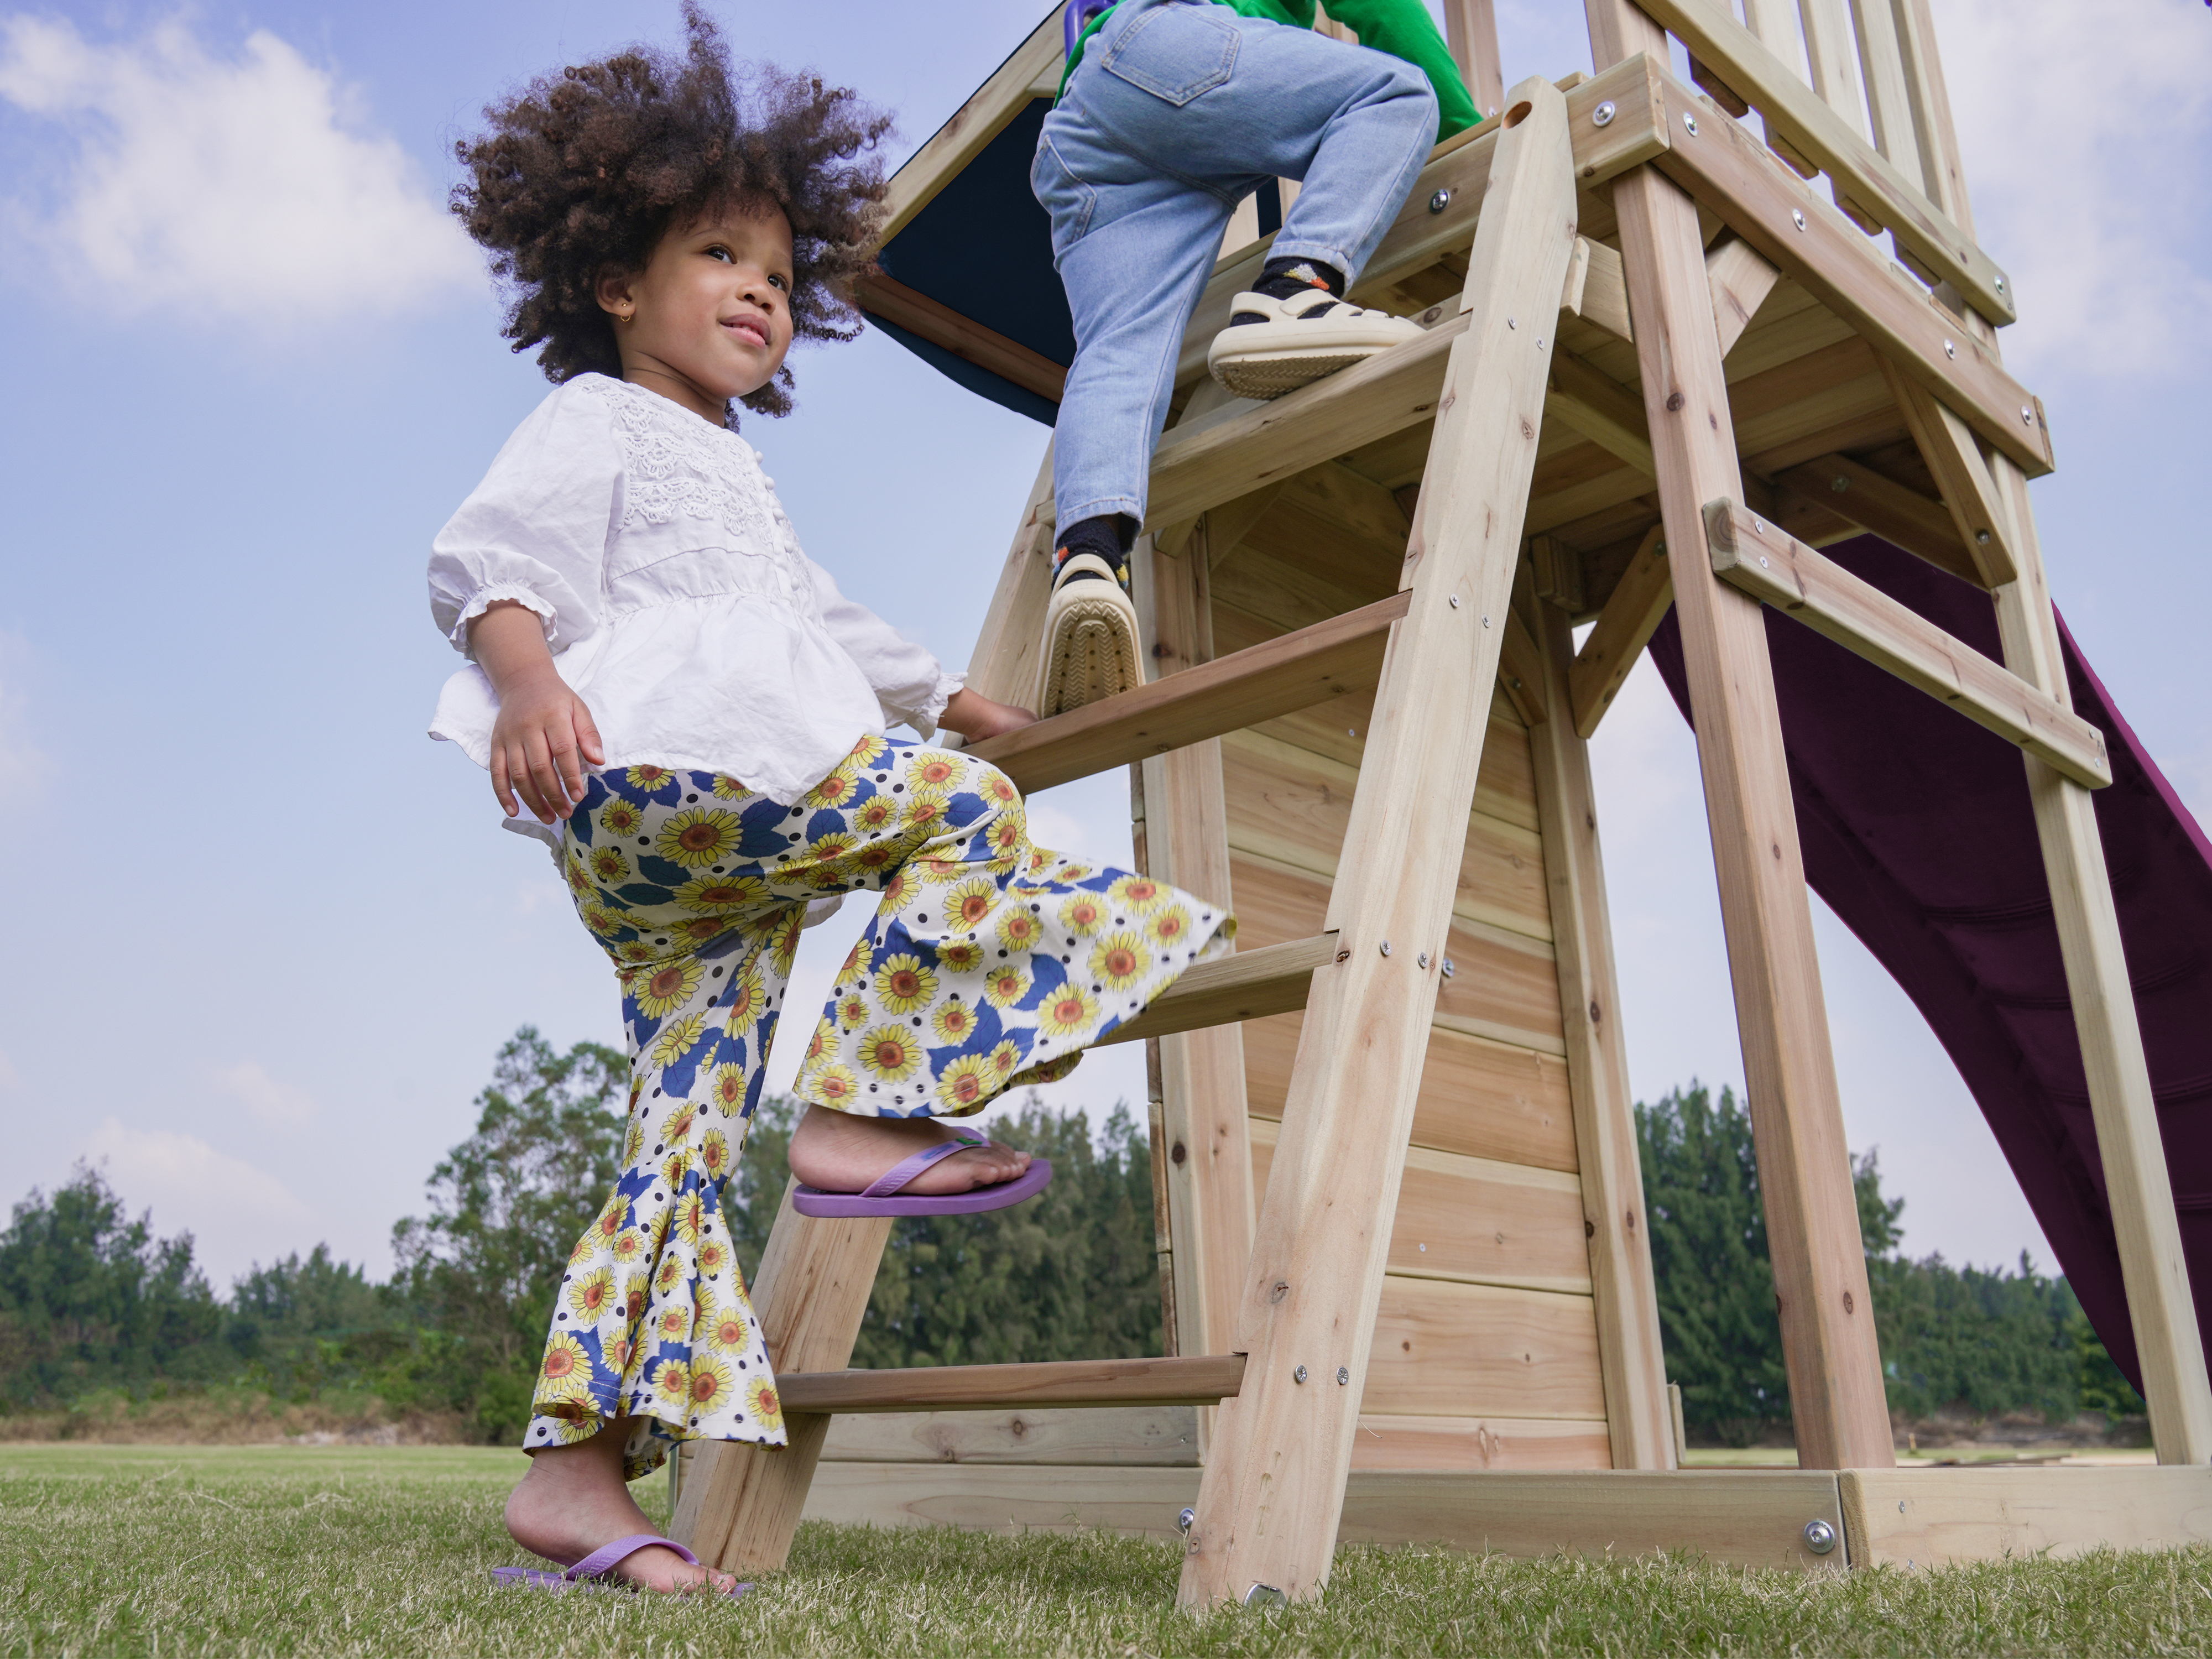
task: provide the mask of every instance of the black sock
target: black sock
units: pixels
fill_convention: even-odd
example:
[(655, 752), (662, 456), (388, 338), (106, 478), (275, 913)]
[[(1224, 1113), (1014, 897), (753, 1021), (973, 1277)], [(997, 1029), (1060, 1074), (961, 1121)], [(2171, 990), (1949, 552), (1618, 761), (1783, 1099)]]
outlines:
[[(1097, 516), (1074, 523), (1059, 540), (1054, 555), (1054, 576), (1077, 554), (1091, 554), (1104, 561), (1125, 591), (1130, 586), (1128, 552), (1134, 541), (1135, 522), (1124, 514), (1115, 514)], [(1096, 579), (1094, 572), (1079, 572), (1069, 580)]]
[(1333, 299), (1342, 299), (1346, 290), (1346, 276), (1334, 267), (1312, 259), (1285, 258), (1269, 259), (1265, 264), (1260, 280), (1254, 284), (1253, 290), (1279, 300), (1286, 300), (1316, 287), (1326, 287)]

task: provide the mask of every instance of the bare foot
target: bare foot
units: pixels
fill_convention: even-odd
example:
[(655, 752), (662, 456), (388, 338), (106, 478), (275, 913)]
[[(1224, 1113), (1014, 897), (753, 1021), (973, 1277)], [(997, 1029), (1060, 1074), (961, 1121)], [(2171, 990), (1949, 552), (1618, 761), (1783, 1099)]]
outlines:
[[(858, 1194), (907, 1158), (960, 1132), (933, 1119), (878, 1118), (835, 1111), (810, 1105), (793, 1135), (788, 1155), (791, 1170), (800, 1182), (823, 1193)], [(1031, 1163), (1030, 1154), (994, 1142), (940, 1158), (900, 1189), (903, 1195), (946, 1195), (1000, 1184), (1023, 1176)]]
[[(617, 1418), (591, 1439), (571, 1446), (548, 1447), (533, 1455), (531, 1468), (507, 1499), (504, 1517), (512, 1537), (524, 1547), (566, 1568), (611, 1540), (633, 1534), (661, 1532), (633, 1500), (623, 1476), (623, 1450), (629, 1423)], [(668, 1547), (653, 1547), (634, 1552), (606, 1575), (658, 1591), (727, 1591), (736, 1582), (732, 1576), (689, 1564)]]

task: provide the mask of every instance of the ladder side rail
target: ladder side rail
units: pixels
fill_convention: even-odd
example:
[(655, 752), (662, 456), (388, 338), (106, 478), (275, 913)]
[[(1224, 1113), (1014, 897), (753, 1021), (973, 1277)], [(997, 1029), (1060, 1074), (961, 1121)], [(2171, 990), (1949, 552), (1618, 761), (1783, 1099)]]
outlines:
[[(2089, 792), (2032, 754), (2023, 757), (2081, 1048), (2156, 1455), (2161, 1463), (2200, 1464), (2212, 1457), (2212, 1385), (2190, 1282), (2158, 1116), (2100, 831)], [(1915, 438), (1936, 450), (1929, 463), (1991, 490), (1981, 505), (2002, 521), (1997, 530), (2016, 576), (1993, 591), (2006, 666), (2070, 711), (2071, 696), (2026, 475), (2002, 453), (1983, 453), (1955, 417), (1915, 426)], [(1948, 206), (1971, 231), (1972, 216), (1927, 0), (1896, 0), (1906, 42), (1920, 73), (1932, 173), (1940, 170)], [(1985, 321), (1961, 306), (1963, 324), (1994, 357), (1999, 344)]]
[[(1235, 1309), (1249, 1250), (1255, 1206), (1242, 1027), (1230, 1023), (1151, 1038), (1157, 1054), (1163, 1144), (1153, 1147), (1154, 1165), (1164, 1171), (1176, 1328), (1171, 1340), (1179, 1354), (1221, 1355), (1230, 1351)], [(1146, 814), (1146, 874), (1233, 909), (1225, 789), (1218, 737), (1142, 761), (1139, 786)], [(1179, 557), (1167, 556), (1140, 538), (1133, 569), (1144, 646), (1155, 672), (1167, 678), (1213, 659), (1207, 525), (1202, 523)], [(1200, 1407), (1200, 1443), (1202, 1460), (1213, 1413)]]
[[(1894, 1459), (1864, 1255), (1761, 607), (1720, 582), (1703, 558), (1672, 560), (1674, 592), (1704, 779), (1801, 1467), (1890, 1467)], [(1704, 545), (1704, 501), (1741, 489), (1725, 380), (1711, 317), (1696, 207), (1670, 180), (1648, 167), (1616, 181), (1614, 191), (1668, 543), (1680, 550)], [(1662, 50), (1658, 25), (1629, 0), (1586, 0), (1594, 57), (1605, 64), (1628, 52)]]
[(1674, 1441), (1615, 969), (1588, 747), (1569, 719), (1572, 632), (1565, 610), (1540, 601), (1533, 606), (1550, 714), (1529, 732), (1560, 997), (1613, 1468), (1663, 1469), (1675, 1467)]
[(1221, 1407), (1185, 1555), (1179, 1599), (1188, 1606), (1245, 1601), (1271, 1589), (1304, 1598), (1327, 1581), (1337, 1535), (1387, 1254), (1501, 647), (1541, 417), (1548, 343), (1575, 234), (1576, 200), (1565, 100), (1547, 81), (1529, 80), (1511, 91), (1468, 276), (1468, 325), (1453, 351), (1403, 584), (1411, 608), (1393, 630), (1329, 909), (1344, 959), (1316, 974), (1241, 1304), (1239, 1349), (1249, 1356), (1242, 1393)]

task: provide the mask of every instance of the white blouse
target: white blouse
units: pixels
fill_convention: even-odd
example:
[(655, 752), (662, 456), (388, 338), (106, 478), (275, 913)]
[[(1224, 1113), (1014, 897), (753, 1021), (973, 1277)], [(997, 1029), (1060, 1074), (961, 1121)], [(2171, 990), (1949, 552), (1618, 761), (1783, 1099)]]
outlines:
[[(780, 803), (793, 804), (842, 762), (861, 737), (902, 722), (927, 736), (963, 680), (863, 606), (844, 598), (831, 576), (804, 554), (755, 452), (742, 438), (652, 391), (599, 374), (582, 374), (553, 391), (504, 445), (484, 478), (435, 538), (428, 575), (435, 623), (466, 655), (470, 623), (495, 600), (514, 599), (539, 616), (557, 672), (592, 709), (611, 767), (646, 763), (726, 773)], [(429, 730), (487, 768), (498, 696), (474, 661), (445, 683)]]

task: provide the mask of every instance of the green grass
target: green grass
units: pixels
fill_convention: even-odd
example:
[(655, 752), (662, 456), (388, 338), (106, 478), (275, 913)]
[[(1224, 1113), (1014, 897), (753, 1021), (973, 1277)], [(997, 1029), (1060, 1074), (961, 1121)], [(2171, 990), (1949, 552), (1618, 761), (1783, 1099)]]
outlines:
[[(1323, 1599), (1266, 1616), (1232, 1609), (1194, 1618), (1172, 1608), (1178, 1557), (1173, 1546), (1092, 1535), (997, 1535), (807, 1527), (790, 1568), (736, 1603), (614, 1594), (544, 1595), (490, 1588), (486, 1569), (523, 1560), (500, 1528), (500, 1502), (523, 1465), (520, 1453), (470, 1449), (165, 1448), (64, 1445), (0, 1448), (0, 1654), (591, 1655), (923, 1655), (2212, 1654), (2212, 1550), (1816, 1577), (1723, 1569), (1692, 1561), (1518, 1561), (1417, 1551), (1343, 1553)], [(657, 1480), (640, 1488), (653, 1508), (665, 1489)]]

